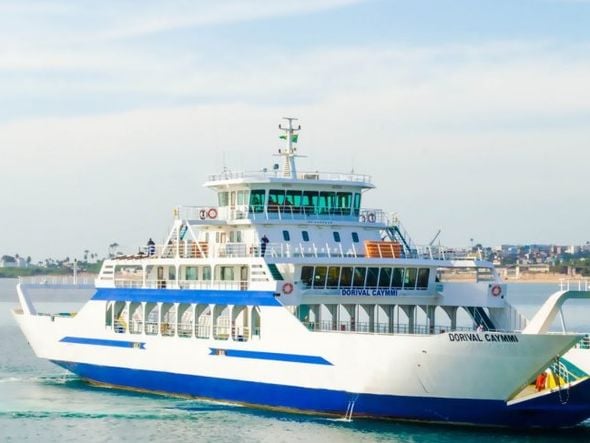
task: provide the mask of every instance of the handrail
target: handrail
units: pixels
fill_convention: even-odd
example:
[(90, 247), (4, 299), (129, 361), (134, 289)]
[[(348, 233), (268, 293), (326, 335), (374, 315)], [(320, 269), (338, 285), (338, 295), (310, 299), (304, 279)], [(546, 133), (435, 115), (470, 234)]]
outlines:
[(155, 279), (146, 280), (145, 285), (141, 279), (114, 278), (115, 287), (122, 288), (127, 288), (172, 289), (203, 289), (226, 290), (247, 290), (249, 286), (249, 281), (209, 280), (179, 280), (177, 285), (176, 280), (166, 279)]
[[(130, 260), (141, 260), (153, 258), (221, 258), (230, 257), (243, 258), (266, 257), (280, 258), (303, 257), (361, 258), (366, 257), (362, 245), (353, 243), (348, 247), (343, 247), (342, 243), (329, 243), (317, 244), (313, 242), (296, 243), (276, 242), (267, 243), (263, 254), (261, 243), (230, 242), (211, 244), (182, 240), (179, 245), (175, 243), (155, 245), (153, 256), (146, 253), (129, 256), (121, 256), (110, 259), (115, 261)], [(443, 246), (427, 246), (417, 246), (411, 251), (405, 251), (397, 258), (439, 260), (460, 260), (469, 261), (482, 260), (481, 255), (473, 253), (467, 250), (450, 249)], [(590, 287), (587, 282), (585, 287)]]
[[(371, 175), (348, 173), (310, 171), (299, 171), (297, 174), (297, 179), (308, 180), (344, 181), (371, 184)], [(266, 170), (262, 170), (258, 171), (225, 171), (220, 174), (208, 175), (208, 181), (212, 182), (217, 181), (222, 181), (235, 179), (256, 178), (266, 179), (267, 178), (284, 178), (278, 170), (274, 170), (270, 171)]]
[(590, 291), (590, 279), (560, 279), (560, 291)]
[(73, 286), (80, 285), (88, 285), (93, 284), (97, 276), (93, 274), (91, 275), (86, 274), (77, 276), (67, 275), (52, 275), (20, 276), (18, 278), (19, 284), (26, 285), (44, 286), (57, 285)]
[[(458, 327), (452, 328), (442, 325), (433, 326), (425, 325), (396, 324), (391, 328), (389, 323), (375, 323), (371, 326), (370, 322), (338, 321), (325, 320), (318, 322), (301, 321), (310, 331), (321, 332), (343, 332), (364, 333), (388, 335), (402, 334), (407, 335), (435, 335), (453, 332), (465, 332), (478, 333), (471, 327)], [(517, 333), (516, 331), (498, 330), (494, 330), (490, 329), (483, 332)]]

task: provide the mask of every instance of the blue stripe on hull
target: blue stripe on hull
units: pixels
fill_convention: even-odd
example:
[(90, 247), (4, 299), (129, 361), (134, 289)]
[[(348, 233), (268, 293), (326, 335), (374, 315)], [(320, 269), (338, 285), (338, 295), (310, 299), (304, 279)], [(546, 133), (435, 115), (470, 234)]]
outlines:
[(322, 357), (318, 356), (293, 354), (275, 353), (270, 352), (252, 351), (218, 348), (210, 348), (210, 355), (218, 355), (228, 357), (268, 360), (275, 361), (279, 361), (309, 364), (328, 365), (332, 366), (332, 363), (331, 363)]
[(60, 342), (78, 344), (93, 345), (97, 346), (120, 347), (126, 348), (145, 349), (145, 342), (137, 342), (116, 340), (102, 339), (80, 337), (66, 336), (60, 340)]
[(357, 394), (340, 391), (299, 387), (152, 371), (91, 365), (71, 362), (53, 361), (61, 366), (85, 379), (110, 385), (165, 393), (178, 394), (278, 408), (290, 409), (323, 414), (344, 415), (351, 400), (356, 399), (353, 416), (363, 417), (396, 419), (521, 428), (537, 427), (546, 428), (573, 426), (590, 416), (590, 379), (570, 389), (568, 403), (564, 405), (559, 400), (558, 392), (508, 407), (505, 402), (496, 400), (453, 399), (367, 394)]
[(181, 289), (150, 289), (128, 288), (99, 288), (93, 296), (91, 300), (146, 302), (192, 303), (213, 304), (251, 305), (266, 306), (279, 306), (281, 305), (273, 292), (269, 291), (208, 290)]

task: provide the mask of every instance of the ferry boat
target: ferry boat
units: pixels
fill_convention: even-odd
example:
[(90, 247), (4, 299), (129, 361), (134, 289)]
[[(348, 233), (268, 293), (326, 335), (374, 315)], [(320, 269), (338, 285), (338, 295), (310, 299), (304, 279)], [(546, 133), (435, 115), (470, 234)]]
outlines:
[[(90, 382), (127, 389), (212, 399), (281, 410), (350, 418), (360, 417), (507, 427), (559, 427), (575, 425), (590, 416), (590, 385), (586, 376), (564, 385), (536, 392), (529, 384), (581, 339), (581, 335), (516, 333), (526, 327), (526, 320), (507, 302), (507, 289), (491, 264), (470, 253), (414, 244), (397, 218), (381, 210), (362, 207), (362, 195), (375, 187), (368, 175), (297, 171), (296, 165), (299, 126), (289, 117), (280, 127), (286, 146), (278, 151), (281, 162), (268, 169), (239, 173), (227, 171), (211, 176), (204, 185), (218, 194), (215, 205), (176, 208), (169, 235), (160, 245), (150, 240), (143, 253), (106, 260), (95, 282), (96, 292), (75, 315), (38, 313), (25, 283), (17, 286), (21, 306), (12, 312), (35, 353)], [(474, 277), (469, 282), (448, 277)]]

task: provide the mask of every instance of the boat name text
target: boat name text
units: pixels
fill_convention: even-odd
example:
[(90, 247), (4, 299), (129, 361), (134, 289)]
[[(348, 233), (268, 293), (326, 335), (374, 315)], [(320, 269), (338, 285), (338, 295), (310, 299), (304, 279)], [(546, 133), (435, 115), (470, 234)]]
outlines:
[(497, 342), (516, 343), (519, 341), (516, 334), (501, 334), (479, 333), (448, 333), (449, 341), (462, 342), (485, 342)]
[(340, 295), (345, 296), (397, 296), (398, 294), (397, 289), (341, 289)]

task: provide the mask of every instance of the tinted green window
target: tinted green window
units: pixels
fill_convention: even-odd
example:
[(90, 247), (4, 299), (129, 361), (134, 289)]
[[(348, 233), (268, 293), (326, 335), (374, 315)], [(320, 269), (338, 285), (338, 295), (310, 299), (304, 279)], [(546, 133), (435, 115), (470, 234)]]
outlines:
[(404, 276), (404, 269), (402, 268), (394, 268), (393, 270), (393, 274), (392, 287), (398, 289), (402, 288)]
[(326, 287), (329, 288), (337, 288), (339, 283), (340, 272), (340, 268), (338, 267), (329, 267), (328, 271)]
[(353, 281), (353, 286), (356, 287), (364, 287), (366, 268), (354, 268)]
[(319, 204), (316, 212), (320, 214), (327, 214), (329, 213), (332, 201), (331, 200), (333, 193), (325, 192), (320, 192), (319, 200)]
[(278, 212), (280, 206), (283, 206), (285, 201), (285, 192), (282, 190), (269, 190), (268, 208), (268, 212)]
[(361, 197), (360, 193), (356, 193), (354, 194), (353, 209), (353, 215), (358, 216), (359, 216), (360, 213)]
[(285, 203), (285, 207), (289, 209), (293, 213), (300, 213), (302, 204), (302, 191), (287, 191), (286, 196)]
[(343, 288), (348, 288), (351, 286), (352, 280), (352, 268), (350, 267), (343, 267), (341, 271), (340, 282), (340, 287)]
[(417, 285), (417, 289), (427, 289), (428, 285), (429, 275), (429, 271), (431, 271), (427, 268), (420, 268), (418, 270)]
[(309, 215), (317, 214), (317, 209), (319, 202), (319, 193), (315, 191), (304, 191), (302, 198), (302, 208), (304, 212)]
[(352, 194), (350, 193), (337, 193), (337, 206), (341, 215), (349, 215), (351, 210), (352, 204)]
[(211, 280), (211, 267), (209, 266), (204, 266), (202, 270), (203, 280)]
[(264, 204), (265, 192), (264, 190), (252, 190), (250, 194), (250, 211), (258, 213), (263, 212), (264, 208)]
[(407, 268), (404, 280), (404, 289), (415, 289), (417, 276), (417, 269), (415, 268)]
[(311, 266), (304, 266), (302, 267), (301, 276), (301, 281), (304, 286), (305, 287), (309, 288), (312, 284), (313, 274), (314, 268)]
[(326, 279), (327, 269), (326, 267), (316, 267), (315, 269), (313, 285), (314, 288), (324, 288)]
[(370, 267), (367, 272), (366, 283), (366, 287), (373, 288), (377, 287), (378, 285), (379, 268), (374, 267)]
[(390, 268), (381, 268), (379, 278), (379, 287), (382, 288), (389, 288), (390, 286), (392, 274), (392, 269)]

